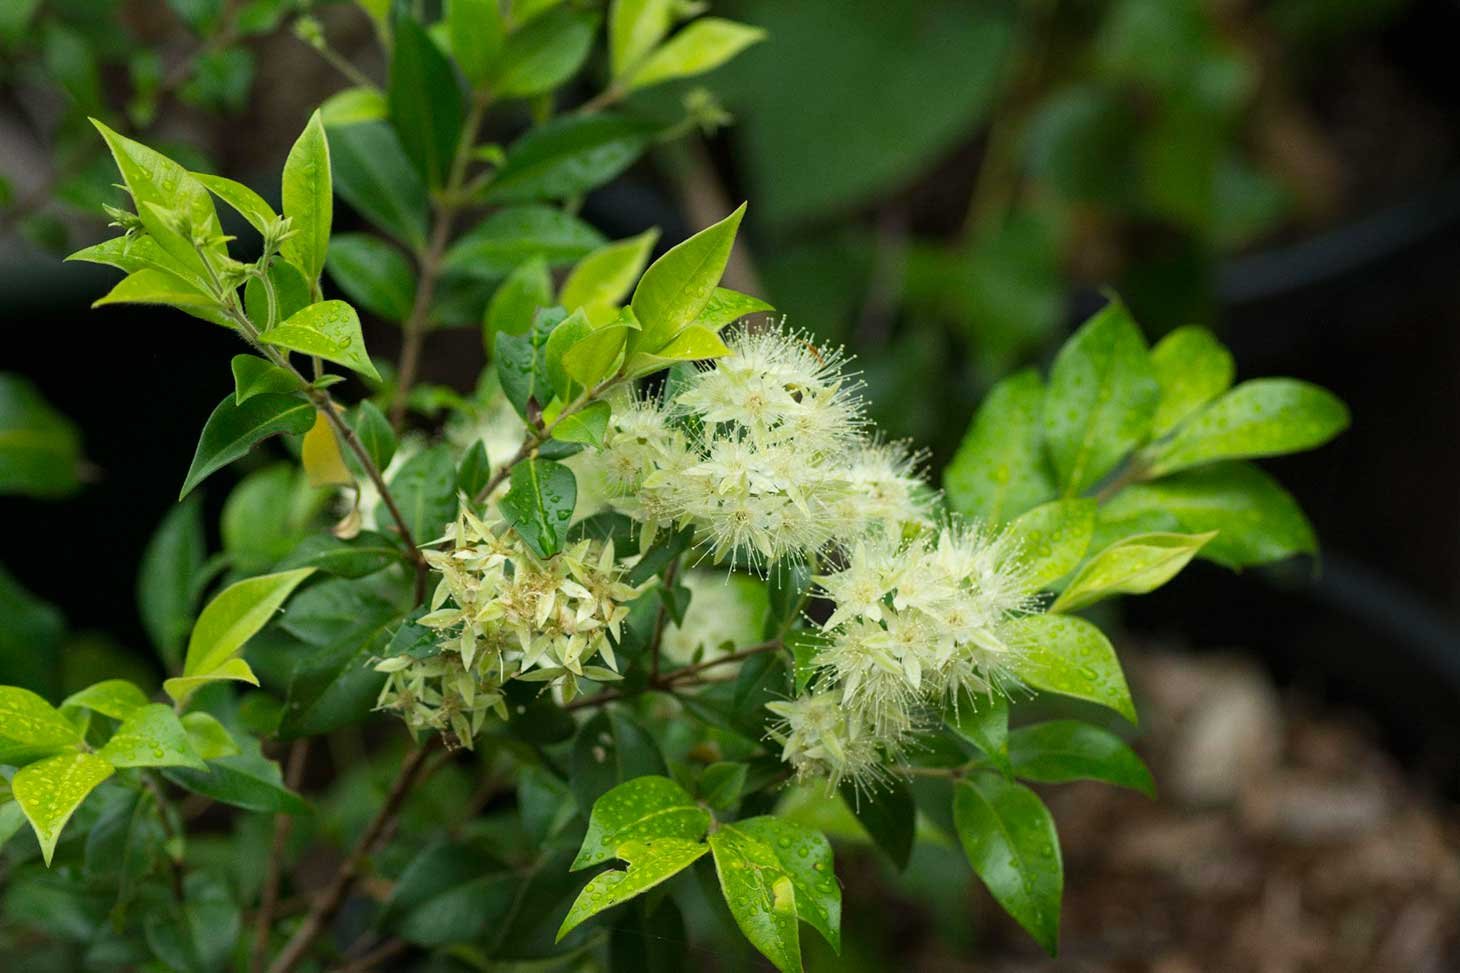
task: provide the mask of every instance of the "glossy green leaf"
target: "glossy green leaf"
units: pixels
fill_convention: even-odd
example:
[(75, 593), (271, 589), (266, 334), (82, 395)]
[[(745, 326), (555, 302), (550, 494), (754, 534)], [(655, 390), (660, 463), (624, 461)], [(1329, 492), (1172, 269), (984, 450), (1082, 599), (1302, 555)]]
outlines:
[(1176, 329), (1159, 341), (1151, 350), (1151, 361), (1160, 389), (1160, 400), (1153, 423), (1153, 434), (1163, 437), (1194, 412), (1224, 392), (1231, 386), (1235, 372), (1235, 363), (1231, 354), (1208, 329), (1191, 325)]
[(1043, 411), (1044, 436), (1064, 495), (1081, 493), (1109, 473), (1131, 451), (1146, 441), (1158, 403), (1160, 392), (1142, 334), (1123, 305), (1114, 300), (1079, 329), (1060, 350), (1052, 368)]
[(19, 765), (81, 745), (81, 737), (75, 726), (39, 695), (23, 688), (12, 686), (0, 686), (0, 763)]
[(1137, 523), (1152, 515), (1172, 516), (1181, 530), (1191, 533), (1218, 532), (1199, 552), (1197, 556), (1233, 568), (1269, 563), (1299, 554), (1313, 554), (1318, 550), (1314, 531), (1295, 500), (1273, 479), (1251, 464), (1234, 462), (1188, 471), (1151, 482), (1129, 486), (1118, 493), (1102, 508), (1101, 522), (1113, 526), (1125, 522)]
[(645, 271), (634, 292), (631, 306), (643, 329), (629, 336), (628, 351), (658, 352), (695, 321), (709, 302), (728, 262), (738, 228), (745, 211), (743, 204), (730, 215), (679, 244), (658, 259)]
[(1149, 475), (1159, 476), (1192, 467), (1225, 460), (1262, 457), (1302, 451), (1321, 446), (1349, 426), (1349, 414), (1345, 404), (1320, 387), (1292, 379), (1274, 378), (1243, 382), (1189, 420), (1172, 439), (1156, 448)]
[(553, 429), (553, 437), (562, 442), (589, 444), (602, 447), (612, 407), (606, 401), (597, 401), (561, 419)]
[(1008, 639), (1014, 649), (1009, 658), (1009, 669), (1031, 687), (1097, 703), (1118, 712), (1133, 724), (1137, 722), (1137, 715), (1120, 663), (1110, 642), (1096, 626), (1078, 617), (1063, 615), (1030, 615), (1009, 622)]
[(179, 766), (202, 769), (206, 766), (192, 748), (186, 731), (171, 707), (157, 702), (137, 708), (128, 715), (98, 754), (114, 767), (156, 767)]
[(192, 177), (204, 185), (212, 194), (226, 203), (247, 221), (259, 234), (267, 234), (280, 218), (268, 202), (250, 187), (226, 177), (206, 173), (192, 172)]
[(487, 487), (492, 474), (492, 465), (483, 440), (477, 439), (466, 449), (457, 467), (457, 489), (463, 496), (474, 497)]
[(393, 129), (385, 123), (366, 123), (334, 128), (329, 131), (336, 192), (356, 210), (378, 228), (415, 250), (425, 248), (428, 200), (425, 184), (411, 163)]
[(143, 268), (129, 274), (105, 295), (92, 303), (93, 308), (116, 304), (159, 304), (173, 307), (195, 317), (230, 328), (235, 325), (218, 307), (218, 302), (200, 288), (167, 271), (153, 268)]
[(17, 375), (0, 373), (0, 495), (17, 494), (35, 497), (60, 497), (74, 492), (79, 486), (82, 461), (80, 434), (73, 422), (50, 406), (31, 382)]
[(122, 235), (75, 252), (66, 257), (67, 261), (81, 261), (117, 268), (128, 274), (146, 268), (167, 269), (171, 260), (152, 237), (144, 235), (136, 236)]
[(612, 243), (587, 255), (574, 266), (563, 283), (557, 302), (570, 312), (582, 308), (595, 326), (602, 326), (613, 319), (617, 307), (626, 297), (644, 269), (659, 235), (658, 228), (653, 228), (635, 237)]
[(397, 20), (387, 96), (390, 120), (407, 154), (430, 187), (436, 189), (446, 185), (457, 149), (464, 118), (462, 95), (453, 68), (422, 26), (409, 16)]
[(841, 940), (841, 888), (835, 876), (832, 847), (824, 835), (800, 823), (782, 817), (760, 816), (736, 822), (732, 827), (759, 840), (774, 853), (782, 868), (793, 882), (795, 907), (798, 918), (816, 929), (839, 955)]
[(181, 718), (181, 723), (187, 734), (188, 741), (194, 752), (205, 761), (239, 754), (239, 749), (228, 730), (211, 714), (200, 711), (185, 713)]
[(656, 131), (653, 125), (610, 114), (566, 115), (530, 130), (507, 149), (505, 163), (493, 174), (483, 197), (486, 202), (509, 203), (564, 199), (586, 193), (614, 179), (638, 158), (649, 145)]
[(364, 399), (358, 406), (353, 426), (355, 432), (366, 452), (378, 470), (383, 471), (388, 467), (396, 452), (398, 445), (397, 438), (389, 422), (374, 403)]
[[(456, 514), (456, 469), (451, 449), (443, 444), (437, 444), (411, 457), (392, 477), (388, 485), (417, 543), (425, 544), (441, 536), (445, 526)], [(396, 525), (391, 513), (382, 505), (376, 514), (377, 528), (391, 531)]]
[(726, 825), (709, 836), (721, 890), (737, 924), (750, 942), (783, 973), (798, 973), (802, 970), (795, 884), (772, 849), (765, 842), (734, 825)]
[(258, 741), (247, 736), (238, 741), (239, 754), (210, 760), (206, 771), (175, 768), (163, 770), (163, 776), (184, 789), (245, 810), (266, 813), (303, 814), (309, 806), (295, 793), (284, 786), (282, 775), (277, 764), (263, 756)]
[(598, 798), (618, 784), (647, 775), (667, 775), (666, 765), (652, 736), (631, 714), (619, 707), (608, 707), (584, 724), (574, 741), (571, 769), (567, 779), (581, 812), (588, 815)]
[(673, 20), (674, 8), (673, 0), (613, 0), (609, 12), (609, 44), (611, 72), (614, 79), (620, 79), (666, 37)]
[(316, 356), (342, 365), (378, 382), (380, 378), (365, 348), (359, 319), (354, 309), (344, 301), (332, 300), (309, 305), (260, 337), (263, 342), (290, 350)]
[(1204, 545), (1217, 536), (1215, 531), (1203, 534), (1145, 533), (1122, 539), (1097, 553), (1080, 570), (1049, 609), (1054, 612), (1074, 611), (1116, 594), (1143, 594), (1161, 586), (1182, 570)]
[(1060, 910), (1063, 887), (1063, 865), (1055, 825), (1046, 807), (1032, 791), (1001, 776), (985, 773), (974, 775), (956, 784), (953, 811), (959, 837), (969, 862), (995, 899), (1053, 956), (1058, 948)]
[(576, 501), (577, 485), (572, 471), (561, 463), (533, 458), (519, 463), (511, 470), (509, 491), (499, 503), (500, 512), (533, 552), (543, 558), (549, 557), (561, 550)]
[(523, 335), (530, 330), (537, 311), (552, 305), (552, 281), (546, 260), (539, 256), (526, 260), (513, 269), (504, 282), (497, 288), (488, 304), (483, 324), (483, 343), (489, 351), (494, 348), (497, 334)]
[(1021, 778), (1043, 783), (1060, 783), (1077, 780), (1095, 780), (1139, 791), (1149, 797), (1155, 797), (1154, 779), (1145, 764), (1125, 742), (1107, 730), (1080, 721), (1050, 721), (1016, 729), (1010, 734), (1008, 744), (1009, 757), (1014, 773)]
[(595, 229), (577, 218), (554, 208), (536, 205), (505, 208), (492, 214), (456, 241), (445, 254), (444, 267), (450, 271), (476, 277), (492, 278), (507, 274), (526, 260), (539, 257), (552, 266), (571, 263), (603, 245), (604, 239)]
[(197, 498), (189, 498), (170, 510), (151, 538), (143, 555), (137, 583), (137, 603), (144, 626), (160, 656), (171, 670), (181, 663), (183, 643), (192, 624), (197, 597), (197, 582), (206, 559), (205, 533), (201, 501)]
[(547, 92), (569, 80), (583, 64), (591, 48), (598, 21), (597, 15), (563, 6), (555, 8), (531, 20), (509, 36), (503, 50), (500, 67), (493, 88), (503, 97), (529, 97)]
[(704, 17), (693, 22), (643, 59), (639, 65), (627, 74), (624, 82), (630, 90), (642, 89), (671, 80), (703, 74), (721, 65), (749, 46), (766, 38), (766, 32), (762, 29), (716, 17)]
[[(563, 353), (562, 364), (568, 375), (585, 387), (590, 388), (614, 375), (622, 364), (628, 335), (639, 327), (631, 309), (626, 309), (610, 323), (598, 328), (574, 344)], [(586, 316), (588, 311), (580, 308)]]
[[(681, 331), (658, 351), (651, 353), (641, 351), (630, 355), (625, 365), (625, 372), (632, 377), (648, 375), (679, 362), (713, 359), (729, 354), (730, 349), (715, 331), (697, 324), (692, 324)], [(630, 331), (627, 339), (630, 344), (637, 333)]]
[(376, 87), (358, 86), (340, 91), (326, 99), (320, 106), (320, 116), (327, 129), (383, 120), (388, 117), (388, 102), (383, 92)]
[(546, 346), (553, 329), (565, 318), (560, 308), (540, 310), (534, 317), (532, 329), (525, 335), (497, 333), (494, 358), (499, 379), (505, 396), (522, 417), (531, 421), (535, 410), (542, 410), (553, 398), (552, 384), (547, 369)]
[(314, 424), (314, 406), (301, 396), (265, 393), (253, 396), (238, 404), (231, 392), (217, 406), (205, 424), (194, 456), (179, 496), (180, 500), (193, 490), (203, 479), (244, 455), (255, 443), (275, 434), (303, 435)]
[(13, 796), (31, 824), (40, 845), (46, 865), (50, 865), (56, 844), (65, 825), (75, 810), (94, 789), (114, 773), (113, 767), (98, 755), (87, 753), (59, 755), (24, 767), (17, 772), (11, 782)]
[(1021, 560), (1028, 567), (1024, 580), (1029, 590), (1036, 591), (1063, 577), (1079, 565), (1089, 547), (1094, 531), (1097, 507), (1094, 500), (1077, 498), (1050, 502), (1031, 509), (1020, 516), (1010, 525), (1009, 533), (1018, 545)]
[(94, 684), (67, 697), (61, 704), (62, 709), (78, 708), (87, 709), (115, 719), (124, 719), (138, 709), (147, 705), (149, 701), (145, 693), (135, 684), (124, 679), (109, 679)]
[(628, 780), (605, 793), (594, 802), (583, 843), (571, 867), (574, 871), (612, 860), (621, 844), (636, 840), (651, 841), (663, 838), (677, 838), (699, 842), (712, 822), (709, 813), (699, 806), (683, 788), (666, 776), (648, 775)]
[(255, 395), (266, 393), (280, 395), (298, 391), (300, 386), (297, 378), (287, 370), (254, 355), (243, 354), (235, 356), (231, 361), (231, 368), (234, 379), (235, 391), (234, 398), (235, 404), (240, 405)]
[(407, 259), (397, 248), (370, 234), (336, 234), (326, 263), (330, 276), (352, 301), (369, 312), (392, 322), (403, 322), (409, 317), (415, 301), (416, 289), (415, 273)]
[(906, 784), (900, 780), (894, 780), (884, 787), (879, 787), (873, 792), (862, 794), (850, 783), (843, 783), (840, 789), (842, 799), (872, 840), (886, 855), (896, 869), (900, 871), (906, 868), (911, 855), (916, 825), (916, 807)]
[(1025, 370), (1001, 381), (992, 389), (972, 421), (952, 460), (944, 470), (943, 485), (951, 509), (960, 515), (1001, 525), (1056, 495), (1055, 479), (1044, 454), (1042, 413), (1045, 393), (1042, 381), (1034, 370)]
[(402, 561), (405, 556), (401, 547), (386, 536), (372, 531), (363, 531), (350, 539), (341, 539), (330, 533), (317, 533), (307, 536), (277, 565), (278, 569), (312, 567), (337, 577), (354, 579), (368, 576)]
[(320, 112), (316, 110), (311, 116), (304, 130), (294, 144), (285, 162), (282, 181), (282, 199), (283, 215), (290, 219), (293, 234), (283, 241), (280, 252), (284, 259), (299, 269), (311, 284), (318, 280), (325, 264), (331, 233), (333, 196), (330, 149)]
[(600, 912), (629, 900), (680, 872), (709, 851), (709, 846), (698, 840), (665, 837), (647, 840), (633, 839), (626, 841), (616, 849), (614, 856), (628, 863), (627, 870), (609, 870), (594, 877), (585, 887), (567, 914), (557, 932), (557, 940), (561, 939), (584, 921)]
[(312, 284), (306, 280), (302, 272), (292, 264), (281, 260), (270, 261), (267, 277), (272, 287), (274, 299), (271, 307), (268, 290), (260, 277), (250, 276), (245, 284), (244, 301), (246, 315), (258, 331), (266, 331), (311, 304), (314, 299)]
[(1007, 772), (1010, 766), (1008, 752), (1009, 730), (1009, 699), (1001, 693), (990, 693), (986, 695), (975, 695), (964, 692), (959, 695), (954, 706), (950, 706), (945, 713), (945, 723), (959, 736), (978, 747), (998, 768)]
[(470, 84), (477, 88), (490, 79), (501, 57), (504, 33), (499, 0), (449, 0), (446, 6), (446, 20), (453, 58)]
[(591, 333), (593, 329), (583, 312), (573, 312), (554, 326), (543, 348), (544, 364), (551, 389), (561, 402), (571, 402), (581, 390), (577, 388), (564, 366), (563, 358), (566, 351)]
[(712, 293), (710, 299), (696, 320), (696, 324), (717, 332), (730, 324), (750, 314), (774, 311), (773, 306), (758, 298), (723, 287), (716, 287)]

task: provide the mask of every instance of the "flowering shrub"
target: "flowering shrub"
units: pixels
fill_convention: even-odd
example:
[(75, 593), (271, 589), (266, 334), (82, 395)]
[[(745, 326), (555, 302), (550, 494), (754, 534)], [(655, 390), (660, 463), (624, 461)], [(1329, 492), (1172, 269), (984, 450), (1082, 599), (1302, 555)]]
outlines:
[[(1315, 551), (1313, 533), (1292, 498), (1248, 460), (1319, 446), (1347, 424), (1345, 408), (1323, 390), (1291, 379), (1233, 382), (1232, 357), (1203, 329), (1179, 328), (1152, 348), (1117, 300), (1074, 334), (1045, 379), (1021, 372), (993, 390), (936, 489), (912, 448), (877, 437), (846, 356), (771, 318), (763, 301), (719, 286), (744, 207), (648, 262), (654, 234), (608, 244), (572, 227), (567, 210), (515, 202), (576, 196), (606, 149), (579, 129), (628, 89), (716, 64), (754, 38), (750, 29), (704, 17), (667, 39), (668, 5), (614, 3), (610, 87), (582, 111), (532, 130), (502, 154), (475, 147), (475, 122), (421, 104), (461, 96), (455, 71), (470, 81), (477, 113), (490, 97), (547, 92), (513, 44), (567, 45), (580, 12), (571, 5), (503, 24), (496, 3), (452, 3), (446, 29), (454, 65), (421, 24), (395, 21), (389, 125), (368, 136), (312, 118), (284, 165), (281, 214), (249, 187), (180, 164), (101, 125), (131, 202), (110, 211), (122, 235), (76, 254), (127, 275), (99, 303), (161, 303), (231, 331), (245, 350), (232, 360), (234, 385), (206, 421), (181, 494), (277, 437), (291, 460), (245, 476), (224, 507), (225, 576), (215, 587), (195, 503), (167, 518), (149, 555), (142, 586), (171, 675), (155, 695), (129, 680), (104, 680), (54, 704), (21, 687), (0, 687), (1, 834), (35, 833), (10, 843), (13, 919), (54, 889), (78, 902), (78, 919), (47, 930), (103, 962), (194, 969), (360, 968), (431, 956), (645, 969), (644, 949), (684, 947), (683, 880), (695, 870), (717, 882), (735, 925), (780, 970), (801, 970), (801, 922), (839, 949), (841, 897), (830, 845), (805, 807), (842, 800), (895, 865), (907, 862), (919, 813), (958, 841), (993, 896), (1046, 948), (1056, 949), (1063, 874), (1053, 820), (1027, 782), (1097, 779), (1150, 791), (1149, 773), (1116, 732), (1074, 720), (1021, 724), (1017, 710), (1033, 696), (1103, 707), (1135, 724), (1137, 712), (1110, 641), (1080, 610), (1103, 599), (1155, 590), (1197, 557), (1236, 568)], [(332, 232), (336, 143), (399, 148), (434, 197), (435, 233), (412, 270), (390, 243)], [(394, 782), (343, 830), (357, 835), (322, 890), (311, 885), (290, 822), (319, 811), (299, 795), (310, 740), (383, 753)], [(431, 292), (456, 276), (498, 285), (476, 310), (492, 362), (472, 395), (414, 385), (420, 342), (448, 314)], [(209, 848), (208, 830), (273, 835), (264, 875), (236, 881)], [(397, 372), (367, 354), (356, 306), (401, 311), (404, 357)], [(418, 214), (360, 195), (351, 202), (407, 245)], [(262, 253), (244, 260), (218, 217), (219, 198), (256, 229)], [(480, 797), (458, 821), (430, 801), (455, 775)], [(453, 219), (479, 203), (503, 205), (451, 243)], [(506, 265), (551, 223), (554, 248)], [(325, 297), (326, 269), (352, 301)], [(379, 107), (367, 90), (350, 103), (366, 115)], [(340, 388), (366, 392), (347, 407)]]

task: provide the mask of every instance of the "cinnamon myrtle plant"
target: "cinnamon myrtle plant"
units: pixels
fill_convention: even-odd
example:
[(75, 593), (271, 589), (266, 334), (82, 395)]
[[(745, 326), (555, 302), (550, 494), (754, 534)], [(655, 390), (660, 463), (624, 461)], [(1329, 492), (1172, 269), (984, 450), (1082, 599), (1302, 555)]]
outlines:
[[(838, 807), (900, 868), (920, 832), (958, 843), (993, 897), (1046, 949), (1056, 950), (1063, 874), (1054, 820), (1028, 784), (1091, 778), (1151, 793), (1152, 777), (1110, 722), (1021, 719), (1029, 704), (1138, 721), (1112, 642), (1084, 612), (1103, 600), (1155, 590), (1197, 557), (1236, 569), (1316, 551), (1313, 533), (1295, 501), (1251, 460), (1320, 446), (1347, 425), (1346, 409), (1326, 391), (1293, 379), (1234, 380), (1233, 358), (1202, 328), (1179, 328), (1152, 348), (1118, 299), (1081, 326), (1044, 377), (1025, 371), (993, 389), (937, 488), (916, 449), (878, 437), (848, 357), (779, 319), (757, 298), (719, 286), (744, 206), (653, 259), (655, 233), (610, 243), (573, 215), (574, 199), (621, 170), (654, 136), (606, 109), (631, 89), (710, 68), (758, 36), (751, 28), (705, 17), (670, 32), (681, 5), (623, 0), (610, 5), (608, 86), (581, 108), (556, 116), (550, 92), (577, 69), (594, 37), (595, 13), (575, 4), (455, 1), (438, 25), (379, 15), (392, 66), (386, 90), (361, 85), (313, 115), (284, 164), (279, 212), (255, 189), (181, 164), (98, 123), (127, 196), (109, 211), (122, 233), (75, 255), (126, 274), (101, 302), (166, 305), (238, 337), (231, 387), (205, 421), (178, 498), (144, 558), (140, 606), (169, 676), (158, 689), (112, 678), (53, 701), (17, 686), (0, 687), (6, 949), (54, 950), (91, 969), (482, 969), (531, 960), (544, 968), (687, 969), (686, 945), (733, 926), (780, 971), (801, 970), (803, 924), (839, 952), (841, 901), (832, 845), (814, 823)], [(464, 314), (483, 327), (485, 369), (469, 393), (417, 385), (415, 364), (428, 333)], [(242, 477), (222, 508), (222, 553), (209, 558), (197, 492), (233, 462), (265, 453), (277, 458)], [(540, 121), (505, 148), (477, 144), (478, 125), (492, 104), (530, 102)], [(364, 346), (359, 310), (403, 325), (401, 362), (392, 370)], [(331, 232), (336, 193), (391, 238)], [(252, 227), (256, 257), (224, 230), (218, 200)]]

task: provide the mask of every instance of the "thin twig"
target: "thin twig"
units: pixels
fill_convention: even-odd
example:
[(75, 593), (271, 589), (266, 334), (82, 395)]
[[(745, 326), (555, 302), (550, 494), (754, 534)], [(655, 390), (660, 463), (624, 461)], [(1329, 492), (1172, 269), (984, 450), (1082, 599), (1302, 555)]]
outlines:
[(660, 662), (662, 641), (668, 618), (668, 598), (672, 595), (678, 563), (678, 556), (671, 559), (664, 572), (663, 585), (660, 592), (661, 598), (649, 647), (651, 666), (650, 683), (657, 683), (660, 678)]
[(391, 938), (384, 941), (357, 959), (335, 969), (334, 973), (365, 973), (406, 951), (410, 947), (407, 942), (399, 938)]
[(752, 656), (778, 650), (782, 647), (782, 642), (778, 639), (755, 645), (675, 670), (663, 678), (661, 682), (666, 688), (692, 678), (709, 669), (743, 660)]
[[(177, 833), (168, 815), (169, 805), (154, 773), (145, 773), (142, 778), (156, 804), (159, 819), (167, 845), (176, 847)], [(182, 863), (169, 852), (166, 856), (168, 860), (171, 885), (175, 900), (181, 903), (184, 897), (184, 872)]]
[(698, 678), (703, 672), (723, 665), (741, 661), (752, 656), (776, 650), (782, 647), (782, 640), (776, 639), (735, 651), (728, 654), (675, 670), (667, 674), (652, 676), (641, 689), (633, 691), (611, 690), (575, 700), (563, 707), (570, 711), (600, 706), (637, 697), (645, 692), (660, 691), (672, 693), (678, 689), (721, 681)]
[[(254, 973), (261, 973), (266, 965), (270, 936), (278, 905), (283, 860), (293, 820), (290, 814), (276, 814), (271, 851), (256, 921), (255, 936), (250, 959), (250, 970)], [(285, 776), (286, 786), (292, 791), (298, 791), (308, 753), (308, 738), (295, 740), (290, 749)]]

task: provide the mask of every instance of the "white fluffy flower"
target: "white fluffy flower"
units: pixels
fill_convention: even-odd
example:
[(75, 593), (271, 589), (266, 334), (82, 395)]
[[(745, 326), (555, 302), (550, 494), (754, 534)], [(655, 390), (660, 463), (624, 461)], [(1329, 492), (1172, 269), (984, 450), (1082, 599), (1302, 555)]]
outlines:
[(782, 745), (782, 760), (791, 765), (799, 779), (826, 780), (828, 791), (833, 791), (844, 782), (852, 783), (859, 791), (873, 789), (887, 778), (886, 763), (897, 756), (897, 746), (879, 738), (878, 734), (859, 720), (859, 714), (844, 707), (838, 692), (819, 692), (788, 700), (769, 703), (766, 707), (778, 717), (770, 732), (770, 738)]

